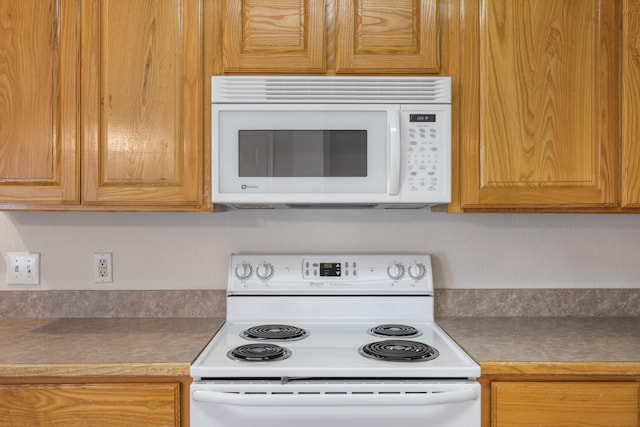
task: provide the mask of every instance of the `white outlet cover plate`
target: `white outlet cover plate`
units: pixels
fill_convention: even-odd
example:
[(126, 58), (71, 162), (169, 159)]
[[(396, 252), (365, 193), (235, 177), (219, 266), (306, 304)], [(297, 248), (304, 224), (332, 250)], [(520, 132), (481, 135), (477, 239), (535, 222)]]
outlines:
[(39, 263), (40, 253), (7, 253), (7, 285), (39, 285)]
[[(94, 283), (113, 283), (112, 258), (112, 253), (103, 252), (101, 253), (94, 253)], [(98, 265), (101, 259), (106, 263), (105, 274), (100, 274), (100, 270)]]

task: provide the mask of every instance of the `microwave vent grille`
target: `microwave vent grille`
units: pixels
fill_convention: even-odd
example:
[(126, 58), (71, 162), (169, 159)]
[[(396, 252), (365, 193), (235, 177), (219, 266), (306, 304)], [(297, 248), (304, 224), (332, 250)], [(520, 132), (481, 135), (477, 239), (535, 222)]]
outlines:
[(213, 76), (212, 81), (212, 103), (350, 103), (451, 104), (451, 77), (323, 77), (279, 76), (265, 77), (243, 76)]

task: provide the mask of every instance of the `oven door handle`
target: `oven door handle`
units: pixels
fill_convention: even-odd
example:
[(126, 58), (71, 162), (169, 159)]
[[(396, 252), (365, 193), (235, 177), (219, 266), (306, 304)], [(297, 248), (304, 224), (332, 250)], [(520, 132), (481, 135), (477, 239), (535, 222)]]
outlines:
[(380, 394), (354, 394), (350, 393), (328, 394), (249, 394), (228, 393), (210, 390), (195, 390), (192, 394), (193, 401), (226, 405), (243, 406), (380, 406), (384, 405), (395, 406), (419, 406), (440, 405), (477, 400), (480, 392), (476, 389), (462, 389), (453, 391), (432, 393)]

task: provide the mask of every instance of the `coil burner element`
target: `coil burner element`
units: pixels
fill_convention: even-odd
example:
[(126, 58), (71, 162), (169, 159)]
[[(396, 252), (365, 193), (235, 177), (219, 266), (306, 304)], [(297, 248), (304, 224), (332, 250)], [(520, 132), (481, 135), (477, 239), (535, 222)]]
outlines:
[(254, 343), (256, 344), (248, 344), (237, 347), (227, 353), (227, 356), (233, 360), (237, 360), (253, 362), (274, 361), (283, 360), (287, 358), (291, 355), (291, 351), (289, 349), (273, 344)]
[(254, 340), (277, 341), (289, 341), (302, 339), (309, 335), (307, 331), (301, 328), (289, 325), (273, 324), (267, 324), (265, 325), (260, 325), (251, 327), (242, 332), (240, 336), (246, 339)]
[(436, 349), (426, 344), (419, 342), (407, 340), (385, 340), (367, 344), (359, 348), (359, 352), (362, 356), (384, 361), (408, 362), (419, 361), (426, 361), (434, 359), (440, 354)]
[(370, 329), (369, 328), (369, 333), (374, 336), (388, 337), (399, 338), (411, 338), (419, 336), (423, 334), (416, 328), (412, 326), (400, 324), (382, 324)]

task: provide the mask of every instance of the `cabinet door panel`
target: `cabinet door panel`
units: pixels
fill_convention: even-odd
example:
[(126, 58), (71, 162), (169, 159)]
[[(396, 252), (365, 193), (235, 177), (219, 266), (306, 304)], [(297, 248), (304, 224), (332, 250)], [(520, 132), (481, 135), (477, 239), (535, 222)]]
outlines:
[(516, 2), (509, 0), (464, 0), (463, 70), (461, 129), (463, 153), (461, 167), (462, 207), (492, 207), (613, 206), (617, 204), (618, 152), (617, 148), (618, 122), (617, 2), (601, 0), (525, 0)]
[(223, 71), (228, 73), (239, 72), (278, 72), (321, 73), (326, 70), (325, 29), (325, 0), (224, 0), (221, 17), (218, 21), (223, 29), (222, 37), (223, 49)]
[(337, 0), (336, 31), (336, 73), (437, 73), (439, 69), (439, 41), (437, 0), (402, 0), (390, 2), (385, 0)]
[(155, 0), (132, 2), (128, 0), (94, 0), (83, 3), (83, 118), (84, 132), (83, 175), (83, 203), (91, 205), (158, 206), (198, 206), (202, 197), (202, 101), (203, 97), (202, 70), (202, 33), (200, 13), (201, 0)]
[(79, 204), (79, 155), (78, 144), (79, 121), (77, 111), (78, 95), (77, 84), (80, 80), (78, 29), (79, 2), (74, 0), (1, 0), (0, 5), (0, 204)]
[(622, 87), (623, 106), (622, 117), (622, 206), (631, 207), (640, 207), (640, 0), (625, 0), (623, 14), (623, 47), (622, 70), (623, 74)]
[(180, 411), (179, 384), (50, 384), (44, 385), (30, 384), (28, 385), (0, 385), (0, 426), (35, 425), (60, 426), (119, 426), (180, 426)]
[(564, 426), (587, 427), (595, 426), (606, 427), (637, 427), (640, 419), (638, 407), (639, 397), (639, 385), (635, 383), (591, 383), (569, 382), (493, 382), (492, 387), (492, 427), (511, 427)]

